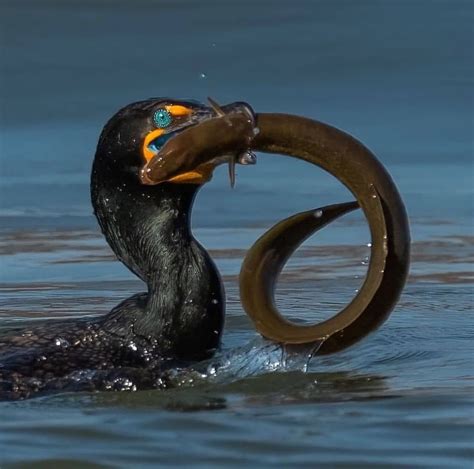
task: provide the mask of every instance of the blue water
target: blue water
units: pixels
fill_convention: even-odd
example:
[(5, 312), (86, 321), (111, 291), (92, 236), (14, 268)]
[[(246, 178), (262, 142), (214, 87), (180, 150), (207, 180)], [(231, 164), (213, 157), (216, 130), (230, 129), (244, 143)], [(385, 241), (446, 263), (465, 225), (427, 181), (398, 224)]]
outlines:
[[(218, 377), (185, 376), (178, 390), (129, 393), (71, 394), (0, 405), (0, 467), (150, 467), (158, 465), (322, 467), (472, 467), (474, 434), (473, 221), (473, 25), (474, 7), (471, 1), (217, 1), (91, 1), (0, 0), (0, 210), (0, 323), (18, 324), (39, 319), (104, 314), (124, 298), (145, 287), (114, 259), (93, 218), (89, 197), (89, 172), (98, 136), (106, 120), (122, 105), (151, 96), (169, 96), (204, 100), (209, 95), (221, 102), (246, 100), (258, 111), (295, 113), (330, 123), (356, 136), (375, 152), (393, 176), (406, 203), (411, 222), (413, 249), (411, 274), (403, 296), (388, 322), (367, 340), (338, 355), (312, 358), (305, 373), (303, 359), (287, 372), (280, 365), (281, 351), (259, 340), (240, 306), (236, 278), (246, 249), (272, 224), (294, 212), (351, 199), (350, 194), (328, 175), (301, 162), (270, 155), (258, 155), (258, 166), (238, 168), (237, 187), (231, 191), (225, 168), (220, 168), (199, 194), (193, 217), (194, 232), (214, 257), (227, 285), (228, 314)], [(334, 313), (350, 300), (363, 279), (369, 234), (360, 214), (351, 214), (309, 240), (286, 267), (278, 287), (278, 304), (289, 317), (314, 321)]]

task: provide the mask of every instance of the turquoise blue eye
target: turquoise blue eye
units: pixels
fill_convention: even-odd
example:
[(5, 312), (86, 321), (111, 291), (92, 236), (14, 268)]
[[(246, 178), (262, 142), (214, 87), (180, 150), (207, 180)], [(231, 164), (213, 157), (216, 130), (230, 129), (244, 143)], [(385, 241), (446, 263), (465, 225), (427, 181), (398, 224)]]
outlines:
[(172, 117), (169, 111), (165, 109), (161, 108), (155, 112), (153, 119), (155, 126), (159, 128), (165, 128), (169, 126), (172, 122)]

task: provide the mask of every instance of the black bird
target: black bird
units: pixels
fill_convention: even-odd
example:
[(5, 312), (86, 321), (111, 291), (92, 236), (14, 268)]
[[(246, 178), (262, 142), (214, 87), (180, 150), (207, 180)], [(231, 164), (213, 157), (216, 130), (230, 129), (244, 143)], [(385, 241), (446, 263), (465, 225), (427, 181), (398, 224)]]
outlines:
[(138, 175), (144, 164), (155, 156), (166, 140), (177, 133), (214, 115), (213, 109), (197, 102), (166, 99), (150, 99), (129, 105), (122, 109), (105, 125), (99, 140), (91, 174), (91, 196), (95, 214), (105, 237), (117, 257), (149, 286), (147, 292), (130, 297), (104, 316), (96, 319), (49, 322), (30, 329), (14, 330), (0, 336), (0, 398), (24, 398), (40, 393), (63, 389), (122, 389), (140, 387), (155, 387), (160, 386), (164, 370), (177, 364), (210, 357), (219, 345), (224, 321), (225, 300), (223, 287), (217, 269), (206, 251), (194, 238), (190, 226), (191, 208), (197, 192), (204, 182), (209, 180), (217, 163), (208, 163), (155, 186), (142, 185)]

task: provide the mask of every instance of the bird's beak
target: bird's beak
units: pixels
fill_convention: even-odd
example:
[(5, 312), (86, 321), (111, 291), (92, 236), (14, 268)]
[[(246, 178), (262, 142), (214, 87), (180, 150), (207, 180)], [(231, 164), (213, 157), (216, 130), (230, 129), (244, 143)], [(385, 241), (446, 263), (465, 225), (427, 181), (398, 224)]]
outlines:
[[(216, 102), (209, 98), (210, 106), (208, 114), (204, 113), (186, 128), (170, 136), (162, 148), (149, 159), (141, 170), (140, 177), (142, 183), (148, 185), (155, 185), (164, 182), (202, 184), (210, 180), (214, 169), (220, 164), (229, 163), (229, 175), (232, 187), (235, 182), (235, 164), (247, 165), (256, 163), (256, 157), (250, 150), (251, 143), (257, 132), (255, 125), (255, 114), (249, 105), (245, 103), (233, 103), (221, 108)], [(158, 129), (145, 138), (146, 145), (160, 135), (153, 135), (161, 130)]]

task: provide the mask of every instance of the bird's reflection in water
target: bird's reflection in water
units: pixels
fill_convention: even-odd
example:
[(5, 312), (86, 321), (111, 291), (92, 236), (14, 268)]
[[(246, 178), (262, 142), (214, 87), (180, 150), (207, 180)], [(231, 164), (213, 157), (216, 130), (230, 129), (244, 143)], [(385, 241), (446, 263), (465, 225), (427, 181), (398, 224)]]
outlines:
[(168, 389), (159, 392), (151, 390), (134, 393), (100, 393), (93, 396), (93, 404), (98, 405), (143, 408), (150, 407), (174, 411), (186, 412), (245, 408), (249, 406), (272, 405), (288, 405), (309, 403), (375, 399), (393, 397), (384, 377), (379, 375), (347, 372), (323, 372), (307, 371), (310, 365), (310, 369), (317, 369), (317, 351), (318, 345), (294, 346), (289, 347), (276, 344), (258, 338), (241, 347), (217, 356), (196, 366), (174, 370), (168, 377)]
[(299, 371), (295, 372), (264, 374), (217, 385), (203, 382), (198, 385), (171, 389), (164, 391), (146, 391), (134, 393), (100, 393), (92, 396), (91, 405), (127, 407), (136, 409), (151, 408), (182, 412), (204, 411), (228, 409), (246, 409), (253, 406), (284, 405), (294, 405), (310, 403), (323, 403), (391, 398), (396, 397), (389, 389), (383, 376), (345, 372), (317, 373), (304, 373)]

